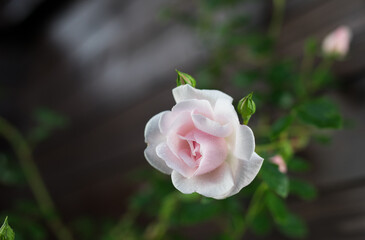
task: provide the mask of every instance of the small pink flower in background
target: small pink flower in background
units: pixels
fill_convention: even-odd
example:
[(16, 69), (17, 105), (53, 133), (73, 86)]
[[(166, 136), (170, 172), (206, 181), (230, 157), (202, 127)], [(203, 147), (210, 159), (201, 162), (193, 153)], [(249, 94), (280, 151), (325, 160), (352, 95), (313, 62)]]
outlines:
[(283, 158), (279, 155), (276, 155), (272, 157), (271, 156), (270, 161), (273, 163), (277, 165), (278, 165), (279, 171), (283, 173), (286, 173), (287, 171), (287, 166)]
[(335, 30), (325, 37), (324, 42), (323, 40), (322, 48), (323, 52), (327, 55), (333, 55), (337, 56), (342, 57), (346, 56), (348, 52), (350, 43), (352, 36), (352, 32), (350, 28), (346, 26), (340, 26)]
[(146, 160), (154, 167), (165, 174), (171, 174), (172, 182), (175, 187), (183, 193), (188, 194), (195, 192), (205, 196), (217, 199), (222, 199), (236, 194), (254, 179), (261, 167), (263, 159), (254, 152), (255, 142), (253, 133), (247, 125), (240, 125), (237, 114), (232, 104), (232, 98), (222, 92), (215, 90), (198, 90), (186, 84), (173, 89), (173, 94), (176, 104), (171, 111), (164, 111), (151, 118), (145, 127), (145, 141), (148, 145), (145, 151)]

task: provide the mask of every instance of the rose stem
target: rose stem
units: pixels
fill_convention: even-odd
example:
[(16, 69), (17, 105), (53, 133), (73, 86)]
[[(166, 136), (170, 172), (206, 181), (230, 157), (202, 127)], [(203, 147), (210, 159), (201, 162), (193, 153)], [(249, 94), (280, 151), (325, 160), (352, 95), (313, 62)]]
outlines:
[(6, 120), (0, 116), (0, 133), (10, 144), (19, 160), (22, 169), (24, 173), (29, 184), (31, 190), (37, 202), (42, 213), (44, 218), (52, 231), (59, 240), (72, 240), (73, 238), (70, 231), (67, 228), (62, 222), (58, 215), (53, 202), (48, 192), (37, 167), (33, 160), (32, 156), (32, 152), (27, 142), (20, 132)]

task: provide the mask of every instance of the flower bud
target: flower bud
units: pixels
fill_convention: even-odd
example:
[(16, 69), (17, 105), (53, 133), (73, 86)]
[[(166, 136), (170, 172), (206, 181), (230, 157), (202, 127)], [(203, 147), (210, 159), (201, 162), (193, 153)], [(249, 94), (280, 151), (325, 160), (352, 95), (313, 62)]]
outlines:
[(342, 26), (340, 27), (339, 27), (328, 35), (325, 38), (322, 44), (322, 50), (325, 55), (326, 56), (338, 58), (342, 58), (346, 56), (348, 52), (350, 43), (352, 37), (352, 33), (350, 28), (346, 26)]
[(253, 92), (252, 94), (252, 92), (239, 101), (237, 108), (238, 112), (241, 114), (243, 121), (244, 124), (247, 125), (251, 117), (255, 112), (256, 111), (256, 107), (254, 102), (252, 99)]
[(282, 173), (286, 173), (287, 171), (287, 166), (284, 160), (281, 155), (276, 155), (272, 157), (271, 156), (270, 160), (272, 163), (277, 165), (279, 169), (280, 172)]
[(176, 69), (177, 75), (178, 73), (177, 78), (176, 83), (177, 81), (177, 86), (183, 85), (187, 84), (193, 87), (197, 86), (196, 85), (196, 81), (193, 77), (186, 73), (181, 72)]

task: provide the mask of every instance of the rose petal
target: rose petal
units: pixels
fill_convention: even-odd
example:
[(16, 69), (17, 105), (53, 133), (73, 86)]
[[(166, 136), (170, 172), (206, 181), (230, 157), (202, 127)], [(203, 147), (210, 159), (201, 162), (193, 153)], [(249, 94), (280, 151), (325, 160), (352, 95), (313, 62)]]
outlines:
[(203, 99), (208, 100), (211, 104), (213, 108), (215, 104), (217, 100), (218, 99), (223, 98), (228, 100), (231, 102), (233, 101), (232, 97), (220, 91), (216, 90), (201, 90), (194, 88), (187, 84), (174, 88), (172, 91), (175, 100), (177, 104), (178, 103), (184, 100), (195, 99)]
[(174, 132), (177, 134), (184, 135), (188, 132), (194, 128), (194, 125), (191, 118), (191, 113), (189, 112), (183, 111), (185, 112), (174, 113), (170, 111), (166, 111), (161, 117), (159, 122), (159, 126), (161, 133), (166, 135), (170, 132)]
[(251, 157), (254, 151), (255, 145), (255, 141), (254, 136), (252, 131), (248, 126), (244, 125), (239, 125), (237, 129), (236, 130), (236, 138), (234, 150), (234, 156), (242, 160), (247, 160), (251, 159)]
[(254, 152), (251, 159), (249, 160), (245, 160), (235, 159), (232, 161), (232, 165), (231, 165), (234, 177), (234, 186), (231, 191), (226, 197), (228, 197), (236, 194), (244, 187), (251, 183), (253, 180), (257, 175), (262, 165), (264, 159)]
[(209, 101), (205, 100), (189, 99), (191, 100), (185, 100), (178, 103), (172, 108), (172, 112), (175, 113), (186, 111), (187, 112), (193, 112), (198, 113), (204, 115), (208, 117), (213, 117), (213, 110), (211, 105)]
[(175, 155), (171, 150), (166, 143), (160, 143), (156, 148), (156, 152), (158, 157), (159, 157), (165, 161), (167, 166), (174, 170), (178, 172), (185, 177), (190, 177), (194, 174), (195, 170), (195, 169), (190, 168), (186, 163), (176, 156)]
[(221, 165), (226, 160), (227, 154), (227, 145), (224, 138), (220, 138), (209, 135), (202, 132), (194, 132), (195, 140), (200, 144), (200, 148), (202, 157), (200, 160), (200, 164), (194, 175), (200, 175), (205, 174), (215, 169)]
[(223, 163), (220, 167), (213, 171), (203, 175), (195, 176), (190, 178), (186, 178), (180, 174), (176, 171), (172, 172), (171, 176), (173, 184), (177, 189), (183, 193), (188, 194), (195, 192), (205, 196), (217, 199), (222, 199), (226, 194), (230, 192), (234, 184), (232, 173), (230, 169), (226, 163)]
[(239, 121), (238, 116), (234, 107), (231, 102), (226, 99), (222, 99), (222, 98), (217, 100), (214, 109), (214, 119), (218, 121), (222, 124), (230, 122), (233, 124), (238, 125), (239, 123)]
[(180, 151), (179, 154), (180, 158), (185, 162), (183, 163), (187, 164), (190, 168), (195, 169), (196, 169), (198, 165), (198, 162), (193, 160), (190, 155), (190, 151), (184, 150)]
[(199, 114), (193, 114), (192, 116), (192, 120), (196, 128), (204, 132), (217, 137), (221, 137), (223, 138), (229, 136), (232, 132), (233, 128), (231, 124), (229, 123), (223, 125), (204, 116)]
[(156, 115), (149, 120), (146, 126), (145, 131), (145, 141), (148, 145), (144, 152), (145, 157), (151, 166), (152, 166), (158, 170), (166, 174), (171, 174), (172, 170), (167, 166), (164, 160), (157, 156), (156, 152), (156, 148), (158, 144), (159, 144), (166, 139), (165, 138), (161, 133), (158, 126), (159, 121), (163, 113), (163, 112)]

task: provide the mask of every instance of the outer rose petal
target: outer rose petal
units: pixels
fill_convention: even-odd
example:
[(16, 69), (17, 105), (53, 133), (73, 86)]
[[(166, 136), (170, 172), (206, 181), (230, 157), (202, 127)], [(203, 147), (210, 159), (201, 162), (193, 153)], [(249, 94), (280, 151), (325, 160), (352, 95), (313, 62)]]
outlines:
[(226, 94), (220, 91), (214, 90), (202, 90), (196, 89), (187, 84), (174, 88), (172, 91), (175, 100), (177, 104), (178, 103), (184, 100), (197, 99), (203, 99), (207, 100), (211, 103), (212, 107), (214, 107), (217, 100), (218, 99), (223, 98), (229, 100), (231, 104), (233, 100), (233, 98)]
[(229, 101), (226, 99), (218, 99), (216, 102), (214, 109), (215, 120), (219, 121), (220, 123), (224, 123), (231, 122), (232, 124), (239, 125), (239, 121), (238, 116), (234, 107), (231, 103), (231, 101)]
[(165, 138), (161, 133), (159, 129), (159, 121), (161, 117), (164, 112), (161, 112), (150, 119), (147, 124), (145, 128), (145, 141), (148, 145), (144, 152), (145, 157), (150, 164), (151, 165), (158, 170), (166, 174), (171, 174), (172, 170), (166, 165), (165, 161), (158, 157), (156, 153), (156, 149), (157, 145), (166, 140), (165, 139)]
[(229, 194), (224, 197), (228, 197), (236, 194), (244, 187), (251, 183), (258, 173), (262, 165), (264, 159), (254, 152), (251, 159), (247, 160), (233, 159), (231, 167), (233, 172), (234, 178), (234, 186)]
[(205, 196), (217, 199), (225, 198), (225, 195), (229, 193), (234, 185), (232, 173), (228, 165), (225, 163), (218, 168), (213, 171), (203, 175), (195, 176), (190, 178), (186, 178), (181, 175), (177, 172), (173, 171), (171, 175), (173, 184), (177, 189), (183, 193), (188, 194), (195, 192)]
[(234, 150), (234, 156), (242, 160), (247, 160), (251, 159), (251, 157), (254, 151), (255, 147), (255, 141), (254, 136), (252, 131), (248, 126), (244, 125), (239, 125), (236, 130), (236, 140)]

